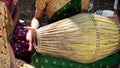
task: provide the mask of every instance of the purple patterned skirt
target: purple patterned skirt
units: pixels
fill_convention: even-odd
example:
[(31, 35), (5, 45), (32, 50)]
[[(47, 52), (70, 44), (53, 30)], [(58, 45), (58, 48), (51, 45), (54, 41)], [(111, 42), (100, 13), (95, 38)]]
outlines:
[(17, 23), (16, 27), (14, 29), (13, 35), (10, 42), (11, 45), (15, 54), (15, 57), (19, 59), (21, 59), (28, 63), (32, 62), (31, 61), (31, 57), (34, 51), (34, 47), (32, 51), (28, 51), (29, 45), (28, 46), (28, 41), (26, 39), (26, 35), (28, 31), (29, 30), (25, 29), (23, 23)]

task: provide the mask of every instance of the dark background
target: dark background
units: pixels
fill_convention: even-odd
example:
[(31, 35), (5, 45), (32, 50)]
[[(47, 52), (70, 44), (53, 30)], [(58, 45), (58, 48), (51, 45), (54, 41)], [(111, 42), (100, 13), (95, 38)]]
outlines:
[(21, 15), (20, 19), (25, 20), (28, 24), (30, 22), (34, 15), (35, 11), (35, 1), (37, 0), (19, 0), (20, 9)]

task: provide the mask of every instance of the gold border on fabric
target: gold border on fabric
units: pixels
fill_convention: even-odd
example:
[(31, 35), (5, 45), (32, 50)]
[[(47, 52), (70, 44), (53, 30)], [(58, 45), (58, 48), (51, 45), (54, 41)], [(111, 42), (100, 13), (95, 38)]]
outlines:
[(48, 4), (46, 9), (49, 19), (55, 14), (53, 13), (55, 13), (60, 9), (65, 6), (69, 1), (70, 3), (70, 0), (59, 0), (59, 3), (58, 0), (51, 0)]
[(81, 12), (86, 12), (88, 10), (89, 0), (82, 0), (82, 2), (81, 6), (82, 4), (81, 8)]

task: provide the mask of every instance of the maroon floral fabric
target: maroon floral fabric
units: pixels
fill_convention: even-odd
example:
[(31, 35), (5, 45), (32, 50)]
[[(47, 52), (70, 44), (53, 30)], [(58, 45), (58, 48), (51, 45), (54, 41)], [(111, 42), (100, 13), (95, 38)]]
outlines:
[(26, 39), (26, 35), (28, 31), (29, 30), (25, 29), (23, 23), (17, 23), (13, 33), (13, 35), (11, 39), (10, 43), (14, 51), (16, 58), (21, 59), (29, 63), (30, 61), (31, 63), (31, 57), (33, 53), (34, 49), (34, 47), (32, 51), (28, 51), (29, 45), (28, 46), (28, 41)]

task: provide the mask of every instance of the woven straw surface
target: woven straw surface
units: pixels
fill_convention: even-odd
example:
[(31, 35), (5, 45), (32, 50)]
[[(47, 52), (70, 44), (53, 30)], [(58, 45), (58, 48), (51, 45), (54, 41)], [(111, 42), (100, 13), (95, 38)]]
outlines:
[(53, 56), (60, 57), (71, 60), (83, 63), (88, 63), (96, 61), (101, 59), (111, 54), (112, 54), (118, 50), (119, 38), (119, 29), (117, 24), (113, 22), (109, 19), (98, 15), (92, 14), (79, 14), (72, 17), (68, 18), (62, 20), (46, 26), (39, 28), (37, 31), (38, 44), (39, 45), (35, 46), (37, 52), (43, 53), (44, 54), (48, 54)]

